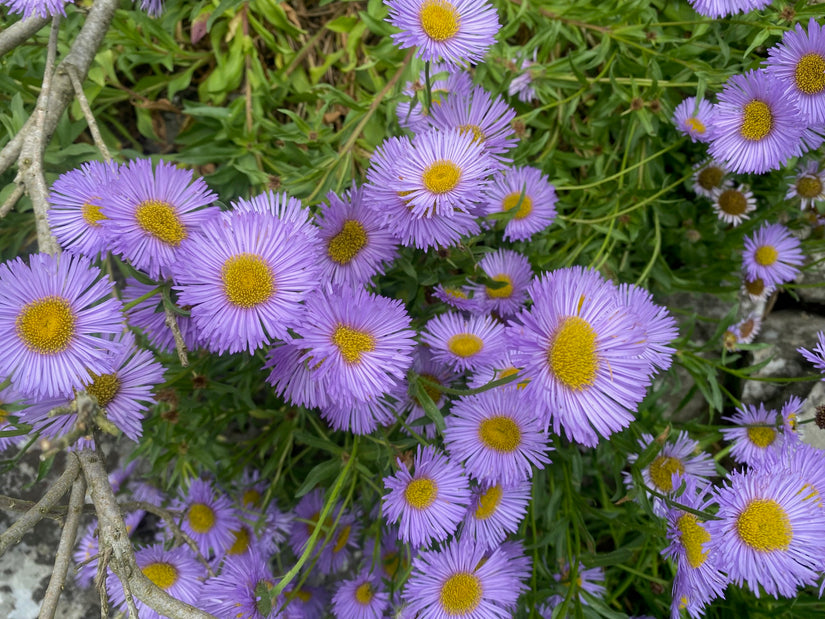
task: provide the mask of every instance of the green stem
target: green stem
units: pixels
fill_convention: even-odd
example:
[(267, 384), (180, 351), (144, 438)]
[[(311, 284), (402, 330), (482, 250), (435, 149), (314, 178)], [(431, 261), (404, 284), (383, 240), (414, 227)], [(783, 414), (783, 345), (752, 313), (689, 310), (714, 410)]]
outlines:
[(426, 60), (424, 69), (425, 77), (425, 92), (426, 114), (429, 114), (432, 104), (432, 95), (430, 73), (430, 62)]
[(131, 301), (123, 305), (123, 311), (126, 312), (143, 302), (150, 298), (154, 296), (163, 289), (164, 285), (161, 284), (156, 287), (150, 291)]
[(473, 395), (487, 391), (513, 382), (517, 379), (521, 377), (519, 372), (490, 382), (480, 387), (471, 389), (457, 389), (446, 387), (436, 382), (429, 379), (423, 375), (418, 375), (418, 380), (423, 384), (446, 394), (462, 396)]
[(661, 228), (658, 213), (655, 209), (653, 210), (655, 229), (655, 236), (653, 252), (645, 268), (637, 280), (635, 285), (639, 286), (646, 280), (656, 261), (659, 256), (661, 245)]

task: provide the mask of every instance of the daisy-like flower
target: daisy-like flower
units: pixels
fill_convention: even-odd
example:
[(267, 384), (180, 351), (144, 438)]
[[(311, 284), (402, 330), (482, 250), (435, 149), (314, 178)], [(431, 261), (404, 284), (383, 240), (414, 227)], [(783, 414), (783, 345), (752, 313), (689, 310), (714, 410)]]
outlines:
[(49, 225), (63, 250), (82, 254), (93, 258), (106, 249), (108, 238), (104, 227), (100, 222), (106, 218), (106, 214), (102, 211), (101, 196), (118, 177), (118, 167), (116, 163), (107, 163), (92, 161), (61, 175), (53, 184), (49, 193), (50, 208), (48, 212)]
[(527, 288), (533, 276), (531, 265), (526, 256), (512, 250), (500, 249), (492, 253), (488, 254), (479, 262), (479, 266), (487, 277), (494, 282), (503, 284), (495, 287), (479, 285), (471, 285), (474, 292), (474, 299), (478, 299), (483, 310), (496, 312), (500, 316), (507, 316), (516, 313), (523, 305), (527, 297)]
[(825, 544), (821, 532), (825, 526), (825, 513), (801, 479), (788, 475), (786, 471), (773, 472), (750, 470), (746, 472), (734, 471), (730, 474), (726, 485), (714, 490), (719, 509), (716, 515), (718, 520), (707, 521), (706, 529), (710, 536), (710, 551), (721, 557), (723, 571), (727, 572), (730, 581), (740, 586), (745, 582), (756, 597), (760, 596), (760, 586), (771, 596), (795, 597), (799, 586), (811, 585), (818, 581), (825, 564)]
[(792, 443), (788, 443), (780, 450), (767, 455), (762, 464), (757, 467), (763, 470), (775, 472), (783, 469), (788, 476), (803, 481), (807, 499), (815, 501), (820, 507), (825, 506), (825, 451), (807, 443), (797, 441)]
[(427, 324), (420, 340), (431, 348), (433, 360), (458, 371), (489, 365), (493, 365), (499, 360), (506, 347), (507, 340), (504, 326), (490, 317), (481, 315), (465, 318), (454, 312), (447, 312), (431, 319)]
[[(175, 350), (174, 337), (171, 330), (167, 325), (160, 292), (155, 286), (144, 284), (132, 278), (127, 278), (125, 286), (122, 291), (122, 299), (127, 304), (138, 300), (142, 297), (146, 297), (126, 311), (129, 326), (140, 328), (148, 339), (150, 345), (162, 353), (169, 353)], [(193, 350), (199, 347), (200, 337), (199, 332), (191, 317), (178, 314), (176, 320), (187, 350)], [(176, 296), (172, 294), (173, 301)]]
[[(138, 550), (135, 554), (136, 565), (148, 579), (171, 596), (190, 605), (199, 606), (202, 596), (203, 582), (206, 572), (193, 553), (187, 546), (180, 546), (166, 550), (161, 543)], [(109, 570), (106, 582), (106, 587), (110, 600), (125, 613), (128, 609), (122, 584), (115, 574)], [(161, 619), (161, 615), (135, 597), (134, 602), (139, 613), (140, 619)]]
[(566, 586), (568, 589), (573, 588), (575, 599), (579, 601), (582, 605), (588, 605), (587, 596), (582, 595), (583, 592), (597, 599), (602, 599), (606, 593), (606, 589), (604, 585), (604, 572), (603, 568), (598, 567), (586, 569), (583, 563), (579, 562), (576, 572), (574, 584), (572, 571), (569, 564), (565, 563), (560, 573), (554, 574), (554, 579), (562, 585)]
[(797, 23), (793, 31), (786, 31), (781, 42), (769, 49), (766, 70), (787, 86), (798, 97), (798, 104), (809, 125), (821, 125), (825, 123), (825, 28), (812, 17), (808, 22), (807, 34), (802, 25)]
[(313, 372), (322, 380), (328, 381), (330, 395), (343, 400), (364, 402), (390, 392), (404, 379), (411, 364), (414, 345), (410, 319), (401, 301), (374, 295), (362, 289), (336, 288), (329, 292), (317, 292), (307, 299), (305, 316), (302, 324), (295, 329), (303, 339), (296, 343), (305, 351), (301, 359), (313, 365)]
[(121, 167), (119, 178), (102, 198), (101, 202), (107, 218), (101, 221), (109, 235), (113, 252), (122, 256), (136, 268), (145, 272), (154, 279), (168, 276), (170, 267), (179, 262), (179, 250), (187, 246), (196, 232), (206, 223), (220, 214), (218, 208), (205, 208), (217, 199), (201, 178), (193, 179), (192, 171), (178, 168), (171, 164), (160, 161), (153, 172), (151, 160), (141, 158)]
[(198, 328), (203, 343), (209, 350), (219, 353), (247, 350), (251, 353), (268, 342), (270, 338), (289, 338), (288, 329), (299, 323), (303, 298), (315, 287), (317, 276), (311, 248), (295, 244), (300, 238), (293, 226), (271, 215), (255, 213), (237, 213), (227, 219), (221, 218), (205, 226), (179, 254), (180, 262), (173, 268), (180, 302), (191, 307), (191, 316)]
[(296, 406), (303, 406), (307, 408), (313, 408), (325, 406), (329, 403), (328, 386), (328, 380), (320, 377), (316, 371), (318, 366), (317, 362), (300, 360), (305, 351), (300, 345), (301, 340), (283, 342), (272, 347), (268, 353), (265, 368), (269, 369), (270, 373), (266, 380), (274, 389), (277, 394)]
[(770, 0), (689, 0), (689, 2), (696, 12), (706, 17), (717, 18), (725, 17), (735, 13), (761, 9), (770, 4)]
[(825, 168), (821, 169), (819, 163), (814, 160), (809, 160), (805, 165), (800, 167), (798, 174), (795, 178), (789, 180), (789, 187), (786, 195), (786, 199), (792, 199), (799, 196), (800, 201), (800, 205), (802, 209), (814, 207), (816, 202), (820, 202), (825, 201)]
[(441, 61), (448, 65), (456, 65), (468, 62), (474, 64), (479, 62), (493, 43), (500, 27), (495, 8), (484, 0), (384, 0), (389, 8), (388, 21), (403, 31), (392, 35), (393, 41), (401, 48), (417, 47), (417, 57), (427, 61)]
[(28, 265), (19, 257), (0, 265), (0, 342), (0, 378), (9, 378), (15, 390), (25, 397), (42, 398), (70, 396), (97, 375), (104, 374), (112, 370), (110, 353), (115, 353), (120, 345), (111, 337), (121, 332), (124, 326), (120, 302), (112, 297), (113, 285), (87, 258), (76, 255), (53, 256), (46, 254), (32, 254)]
[(290, 512), (284, 512), (279, 509), (275, 500), (271, 500), (264, 504), (264, 497), (270, 485), (269, 481), (260, 477), (260, 473), (256, 470), (251, 471), (245, 470), (240, 482), (239, 494), (237, 502), (242, 518), (259, 524), (263, 518), (264, 527), (263, 532), (271, 541), (274, 547), (270, 550), (265, 544), (261, 550), (263, 555), (268, 556), (275, 546), (285, 541), (288, 533), (291, 528), (292, 516)]
[(479, 312), (481, 308), (479, 300), (474, 298), (472, 289), (468, 286), (455, 287), (439, 284), (433, 289), (433, 296), (443, 302), (457, 309), (474, 313)]
[(526, 406), (524, 392), (520, 390), (490, 390), (479, 394), (463, 397), (454, 402), (451, 413), (445, 420), (444, 440), (451, 458), (464, 463), (468, 474), (481, 482), (510, 484), (532, 478), (533, 466), (541, 469), (549, 460), (545, 454), (548, 449), (548, 440), (541, 421), (532, 409)]
[(415, 217), (451, 216), (457, 211), (472, 211), (476, 203), (480, 202), (488, 182), (487, 178), (493, 171), (494, 161), (472, 132), (456, 129), (448, 131), (431, 131), (414, 136), (409, 156), (397, 163), (397, 177), (392, 186), (406, 201)]
[(755, 302), (766, 301), (769, 296), (773, 294), (776, 289), (776, 285), (766, 285), (764, 280), (761, 277), (749, 278), (743, 272), (743, 279), (741, 288), (742, 292), (746, 294), (751, 301)]
[(658, 370), (667, 370), (671, 365), (675, 349), (670, 345), (679, 335), (676, 321), (666, 307), (656, 304), (650, 292), (636, 285), (623, 283), (619, 285), (618, 292), (620, 303), (631, 312), (637, 326), (645, 335), (645, 349), (641, 356), (651, 362), (654, 368)]
[(68, 3), (73, 3), (73, 0), (1, 0), (0, 5), (6, 5), (9, 9), (9, 13), (13, 14), (21, 12), (24, 20), (35, 14), (43, 18), (51, 17), (58, 14), (65, 16), (65, 5)]
[[(401, 101), (397, 104), (396, 113), (400, 126), (416, 133), (429, 130), (429, 113), (420, 102), (421, 96), (417, 94), (426, 88), (426, 74), (422, 70), (417, 81), (407, 83), (402, 93), (412, 101)], [(439, 105), (448, 99), (452, 94), (467, 95), (473, 88), (472, 79), (468, 72), (462, 69), (451, 68), (446, 65), (436, 64), (431, 67), (431, 94), (433, 105)]]
[(469, 133), (475, 142), (482, 144), (484, 148), (500, 165), (505, 161), (503, 157), (517, 142), (512, 129), (512, 121), (517, 113), (500, 97), (493, 98), (483, 87), (477, 86), (468, 94), (455, 94), (449, 97), (446, 102), (432, 108), (430, 122), (434, 128), (446, 132), (456, 128), (463, 133)]
[(804, 261), (800, 240), (791, 234), (790, 230), (781, 224), (771, 224), (765, 223), (750, 236), (745, 237), (744, 243), (743, 260), (744, 268), (749, 279), (761, 278), (766, 286), (780, 285), (793, 280), (799, 272), (799, 267)]
[(731, 76), (719, 97), (710, 138), (709, 153), (713, 158), (724, 161), (729, 170), (739, 173), (763, 173), (779, 167), (789, 158), (800, 152), (801, 139), (807, 125), (793, 98), (786, 96), (784, 86), (762, 70)]
[(709, 128), (713, 125), (714, 105), (703, 99), (697, 101), (696, 97), (687, 97), (674, 110), (673, 121), (678, 131), (684, 135), (690, 137), (693, 142), (708, 142)]
[[(8, 418), (10, 414), (17, 416), (17, 412), (10, 412), (16, 410), (22, 399), (11, 387), (0, 389), (0, 432), (14, 430), (15, 426), (11, 423)], [(0, 453), (12, 446), (16, 445), (20, 440), (21, 436), (6, 436), (0, 438)]]
[(384, 478), (384, 484), (389, 492), (383, 497), (384, 513), (388, 522), (397, 523), (399, 527), (399, 539), (415, 546), (428, 546), (435, 541), (442, 541), (455, 532), (464, 515), (470, 501), (470, 493), (468, 480), (461, 468), (431, 446), (422, 448), (419, 444), (413, 462), (414, 473), (410, 474), (406, 464), (397, 458), (399, 469), (393, 476)]
[[(483, 366), (473, 373), (468, 380), (468, 387), (472, 389), (476, 389), (484, 386), (491, 382), (510, 377), (522, 371), (516, 364), (515, 359), (517, 355), (514, 350), (508, 350), (503, 357), (497, 364), (488, 366)], [(507, 391), (517, 389), (522, 391), (530, 380), (516, 380), (516, 382), (512, 382), (496, 387), (496, 389)]]
[(552, 410), (554, 430), (558, 435), (562, 427), (570, 439), (588, 446), (596, 446), (600, 436), (605, 437), (628, 426), (638, 405), (644, 397), (654, 368), (643, 356), (646, 348), (646, 336), (636, 323), (636, 309), (623, 305), (615, 286), (594, 270), (572, 267), (547, 273), (533, 281), (528, 292), (533, 301), (532, 309), (521, 312), (509, 328), (518, 349), (518, 360), (529, 383), (525, 389)]
[[(645, 485), (663, 494), (670, 495), (675, 491), (673, 478), (678, 476), (680, 481), (690, 479), (700, 485), (708, 484), (708, 478), (716, 474), (714, 461), (710, 455), (699, 451), (699, 442), (691, 439), (687, 432), (680, 431), (673, 442), (665, 443), (653, 461), (640, 471)], [(645, 490), (652, 503), (654, 513), (660, 517), (664, 515), (668, 506), (661, 498), (652, 496)], [(654, 436), (644, 432), (638, 442), (640, 453), (647, 449), (654, 441)], [(626, 470), (623, 474), (626, 487), (630, 488), (634, 486), (632, 475)], [(638, 454), (629, 454), (628, 461), (631, 465), (638, 460)]]
[(254, 549), (244, 556), (227, 558), (224, 562), (219, 575), (206, 580), (198, 607), (219, 617), (230, 617), (238, 619), (270, 619), (276, 616), (277, 607), (264, 615), (259, 604), (261, 588), (268, 591), (274, 584), (274, 579), (265, 559), (258, 550)]
[(738, 350), (740, 345), (745, 344), (750, 344), (759, 332), (761, 328), (761, 316), (757, 313), (751, 312), (744, 318), (730, 327), (723, 335), (723, 342), (726, 349), (730, 351)]
[(413, 560), (411, 573), (402, 593), (402, 597), (411, 616), (427, 619), (447, 617), (461, 617), (465, 619), (508, 619), (512, 617), (516, 601), (525, 587), (507, 568), (508, 557), (499, 547), (485, 557), (486, 547), (462, 540), (451, 542), (440, 550), (422, 551)]
[(478, 544), (492, 549), (498, 547), (508, 534), (515, 533), (526, 514), (527, 506), (531, 499), (531, 484), (525, 481), (509, 485), (494, 484), (473, 488), (472, 501), (463, 521), (462, 530), (462, 538), (468, 536)]
[(333, 615), (339, 619), (373, 619), (384, 617), (390, 602), (389, 597), (378, 573), (370, 574), (368, 570), (363, 570), (356, 578), (342, 581), (332, 599)]
[(331, 191), (327, 196), (328, 206), (323, 206), (318, 212), (319, 238), (326, 251), (320, 257), (320, 276), (324, 282), (356, 287), (368, 284), (371, 277), (384, 272), (384, 264), (391, 262), (396, 256), (396, 241), (390, 232), (375, 216), (373, 211), (364, 205), (362, 188), (355, 187), (341, 198)]
[(712, 198), (714, 191), (724, 189), (732, 183), (726, 177), (727, 171), (722, 163), (712, 160), (694, 165), (694, 173), (692, 177), (692, 188), (697, 195), (708, 198)]
[(518, 67), (520, 72), (517, 76), (513, 78), (508, 86), (508, 93), (511, 97), (515, 96), (524, 103), (528, 103), (534, 99), (536, 95), (535, 89), (533, 85), (533, 72), (531, 68), (535, 63), (537, 50), (534, 50), (532, 59), (526, 58), (522, 58)]
[[(686, 609), (692, 618), (697, 619), (704, 615), (704, 607), (713, 599), (722, 596), (728, 580), (720, 570), (721, 558), (715, 553), (711, 553), (707, 545), (711, 538), (706, 522), (695, 514), (676, 507), (670, 507), (666, 512), (668, 546), (662, 551), (663, 555), (673, 560), (678, 566), (672, 590), (671, 619), (680, 619), (682, 608)], [(680, 504), (697, 511), (706, 511), (715, 503), (705, 497), (705, 490), (698, 490), (694, 479), (687, 476), (685, 490), (677, 499)]]
[(730, 455), (738, 462), (752, 467), (757, 466), (764, 461), (768, 453), (780, 450), (785, 442), (784, 434), (777, 424), (778, 419), (776, 410), (766, 409), (762, 402), (758, 406), (750, 405), (744, 405), (731, 416), (721, 418), (737, 426), (732, 428), (721, 428), (721, 432), (725, 440), (734, 442)]
[(751, 190), (745, 185), (740, 184), (738, 187), (732, 187), (718, 188), (713, 190), (711, 196), (713, 209), (719, 219), (726, 223), (737, 226), (745, 220), (749, 218), (748, 214), (756, 209), (756, 201)]
[(797, 351), (819, 371), (823, 376), (821, 380), (825, 381), (825, 334), (821, 331), (817, 333), (817, 343), (810, 351), (803, 347), (798, 348)]
[(233, 532), (239, 528), (238, 516), (229, 497), (214, 488), (210, 482), (200, 479), (192, 479), (186, 497), (177, 500), (175, 508), (184, 512), (181, 528), (195, 541), (201, 553), (207, 557), (213, 552), (219, 555), (224, 553), (233, 543), (235, 539)]
[(540, 170), (530, 167), (515, 167), (495, 176), (492, 184), (486, 193), (483, 205), (483, 213), (488, 216), (497, 213), (509, 213), (515, 209), (514, 215), (505, 223), (504, 240), (529, 240), (532, 236), (548, 227), (555, 219), (557, 198), (554, 187)]
[[(72, 556), (75, 563), (75, 581), (83, 590), (90, 586), (97, 573), (98, 565), (98, 522), (95, 518), (88, 526), (84, 534), (80, 539)], [(127, 533), (131, 535), (138, 526), (146, 513), (142, 509), (124, 514), (124, 523)]]

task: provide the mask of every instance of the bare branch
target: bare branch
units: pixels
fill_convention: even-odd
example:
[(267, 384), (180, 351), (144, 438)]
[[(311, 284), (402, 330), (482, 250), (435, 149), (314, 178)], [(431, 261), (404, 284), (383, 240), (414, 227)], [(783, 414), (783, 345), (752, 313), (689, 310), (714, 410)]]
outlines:
[(113, 160), (103, 139), (83, 89), (83, 85), (78, 75), (75, 67), (67, 64), (66, 69), (83, 113), (95, 144), (102, 154), (106, 162)]
[(50, 21), (49, 17), (41, 17), (38, 15), (32, 15), (28, 19), (22, 20), (14, 24), (0, 32), (0, 56), (1, 56), (26, 41)]
[(164, 302), (165, 324), (171, 329), (175, 342), (175, 346), (180, 362), (183, 367), (188, 367), (189, 363), (188, 359), (186, 346), (175, 316), (174, 311)]
[(18, 184), (7, 199), (0, 208), (0, 219), (6, 216), (12, 209), (23, 194), (24, 192), (24, 185)]
[[(26, 512), (35, 507), (37, 503), (4, 495), (0, 495), (0, 510), (19, 512)], [(68, 511), (66, 506), (61, 505), (57, 505), (48, 510), (41, 512), (42, 517), (62, 522), (66, 517)], [(84, 514), (95, 514), (94, 509), (92, 505), (87, 505), (83, 507)]]
[(37, 524), (66, 493), (78, 475), (80, 466), (76, 454), (68, 453), (67, 458), (66, 469), (59, 479), (50, 486), (43, 496), (34, 506), (0, 535), (0, 557), (14, 544), (19, 543), (23, 535)]
[(162, 615), (175, 619), (215, 619), (214, 616), (170, 596), (145, 576), (136, 563), (134, 554), (125, 525), (105, 470), (99, 456), (90, 450), (81, 450), (78, 455), (90, 489), (92, 500), (97, 511), (99, 523), (99, 546), (104, 552), (110, 548), (112, 559), (109, 565), (122, 583), (126, 584), (135, 597)]
[(72, 559), (71, 555), (76, 539), (80, 518), (83, 512), (86, 488), (85, 478), (79, 474), (73, 483), (68, 508), (68, 514), (64, 525), (55, 559), (54, 568), (40, 610), (39, 619), (53, 619)]

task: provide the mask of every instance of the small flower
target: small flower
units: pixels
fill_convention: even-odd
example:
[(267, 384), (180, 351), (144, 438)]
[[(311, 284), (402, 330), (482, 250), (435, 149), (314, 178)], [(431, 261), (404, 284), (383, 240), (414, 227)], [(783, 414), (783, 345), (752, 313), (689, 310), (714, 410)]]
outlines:
[(474, 298), (473, 293), (473, 289), (468, 286), (456, 287), (439, 284), (433, 290), (433, 296), (443, 302), (454, 308), (472, 313), (480, 312), (481, 306), (479, 300)]
[(530, 263), (526, 256), (512, 250), (501, 249), (486, 255), (479, 263), (479, 267), (489, 279), (504, 285), (494, 287), (475, 284), (470, 287), (475, 293), (473, 298), (478, 300), (483, 310), (496, 312), (500, 316), (506, 316), (514, 314), (522, 307), (527, 297), (527, 287), (532, 279), (533, 273)]
[(734, 1), (728, 0), (689, 0), (689, 2), (696, 12), (706, 17), (717, 18), (721, 18), (735, 13), (761, 9), (770, 4), (770, 0), (738, 0)]
[(577, 567), (575, 585), (573, 585), (573, 577), (569, 566), (566, 562), (560, 573), (554, 575), (555, 580), (569, 589), (573, 588), (575, 598), (583, 605), (588, 605), (587, 596), (583, 596), (582, 592), (598, 599), (602, 599), (606, 593), (606, 589), (603, 584), (604, 580), (604, 572), (603, 568), (593, 568), (585, 569), (584, 564), (580, 562)]
[(505, 327), (488, 316), (473, 316), (466, 318), (454, 312), (448, 312), (430, 319), (421, 335), (421, 342), (431, 348), (433, 360), (458, 371), (494, 364), (499, 360), (506, 346)]
[(759, 332), (761, 328), (761, 318), (759, 314), (752, 312), (744, 318), (730, 327), (723, 335), (724, 344), (726, 349), (730, 351), (738, 350), (739, 345), (746, 344), (750, 344)]
[(820, 330), (817, 334), (818, 343), (810, 351), (802, 347), (798, 348), (797, 351), (808, 361), (813, 364), (818, 371), (824, 374), (821, 380), (825, 381), (825, 334)]
[(756, 303), (762, 301), (766, 301), (769, 296), (773, 294), (776, 289), (776, 285), (766, 285), (764, 280), (760, 277), (756, 277), (751, 279), (744, 274), (741, 288), (742, 292), (746, 294), (750, 300)]
[(732, 187), (718, 188), (712, 191), (711, 198), (713, 202), (712, 206), (719, 219), (726, 223), (737, 226), (750, 217), (747, 215), (756, 209), (756, 200), (748, 187), (740, 184), (737, 188)]
[(202, 554), (209, 556), (211, 552), (221, 555), (236, 541), (233, 532), (239, 528), (237, 513), (228, 497), (214, 488), (210, 482), (199, 479), (192, 479), (186, 497), (177, 500), (175, 508), (184, 512), (181, 528), (194, 540)]
[(414, 473), (410, 474), (406, 465), (398, 458), (399, 470), (392, 476), (384, 478), (384, 484), (388, 491), (383, 500), (385, 516), (389, 522), (397, 523), (399, 527), (399, 539), (415, 546), (428, 546), (435, 541), (443, 541), (456, 530), (463, 518), (470, 500), (469, 483), (461, 468), (431, 446), (423, 448), (419, 445), (413, 463)]
[(725, 178), (727, 173), (724, 165), (716, 161), (712, 160), (694, 165), (694, 173), (692, 179), (692, 187), (696, 194), (703, 197), (711, 198), (715, 190), (720, 190), (729, 186), (731, 182)]
[(730, 454), (737, 462), (751, 466), (756, 466), (763, 462), (767, 453), (777, 451), (781, 448), (785, 441), (785, 437), (782, 431), (777, 426), (777, 412), (766, 408), (762, 402), (757, 406), (751, 405), (744, 405), (736, 410), (735, 414), (729, 417), (722, 417), (722, 419), (736, 425), (734, 428), (721, 428), (721, 432), (726, 441), (735, 441)]
[(524, 103), (528, 103), (534, 99), (536, 95), (535, 89), (533, 85), (533, 72), (530, 68), (535, 65), (536, 55), (537, 50), (534, 50), (532, 60), (527, 58), (522, 58), (519, 67), (520, 73), (512, 79), (508, 87), (508, 93), (511, 97), (515, 96)]
[(490, 549), (498, 547), (508, 534), (515, 533), (526, 514), (527, 507), (531, 499), (531, 483), (524, 481), (509, 485), (499, 483), (487, 484), (473, 489), (472, 500), (463, 521), (462, 538), (467, 536), (481, 546), (485, 545)]
[[(435, 64), (431, 68), (431, 94), (433, 105), (439, 105), (453, 95), (467, 95), (473, 88), (472, 79), (468, 72), (459, 68), (451, 68), (447, 65)], [(407, 82), (402, 93), (412, 101), (401, 101), (397, 104), (396, 113), (400, 126), (415, 133), (429, 130), (429, 113), (420, 102), (421, 97), (418, 93), (426, 87), (426, 73), (422, 70), (416, 83)]]
[(0, 4), (5, 5), (9, 8), (9, 13), (13, 14), (21, 12), (24, 20), (35, 14), (43, 18), (51, 17), (58, 14), (65, 16), (65, 5), (69, 3), (73, 3), (73, 0), (3, 0)]
[(478, 63), (495, 40), (495, 36), (500, 28), (495, 8), (483, 0), (384, 0), (389, 9), (388, 21), (403, 31), (392, 35), (393, 41), (401, 48), (417, 47), (417, 56), (426, 61), (441, 61), (449, 65), (468, 63)]
[(505, 225), (504, 238), (508, 240), (529, 240), (532, 236), (548, 227), (555, 219), (557, 198), (554, 187), (540, 170), (530, 167), (515, 167), (495, 176), (492, 184), (485, 194), (483, 213), (488, 216), (498, 213), (508, 213), (515, 211)]
[(332, 599), (333, 613), (337, 619), (373, 619), (382, 617), (389, 608), (389, 595), (386, 591), (380, 577), (377, 573), (370, 574), (369, 571), (363, 570), (356, 578), (343, 581), (338, 587)]
[(713, 123), (714, 107), (711, 103), (700, 98), (697, 103), (696, 97), (687, 97), (674, 110), (673, 121), (678, 131), (684, 135), (690, 137), (693, 142), (708, 142), (709, 130)]
[(800, 205), (802, 209), (814, 207), (816, 202), (825, 201), (825, 168), (821, 169), (819, 163), (815, 160), (809, 160), (805, 165), (800, 167), (798, 174), (795, 178), (789, 180), (790, 184), (786, 195), (786, 199), (791, 199), (795, 197), (800, 197)]
[(260, 599), (260, 590), (268, 591), (274, 584), (274, 579), (265, 559), (257, 550), (253, 550), (244, 556), (226, 558), (224, 562), (220, 574), (205, 581), (202, 594), (198, 606), (204, 610), (219, 617), (229, 617), (247, 619), (269, 619), (274, 613), (263, 614), (258, 603)]
[(744, 243), (743, 262), (746, 273), (750, 279), (761, 278), (766, 286), (780, 285), (793, 280), (799, 272), (799, 267), (804, 260), (799, 239), (792, 235), (786, 227), (780, 224), (770, 224), (766, 223), (750, 236), (746, 237)]

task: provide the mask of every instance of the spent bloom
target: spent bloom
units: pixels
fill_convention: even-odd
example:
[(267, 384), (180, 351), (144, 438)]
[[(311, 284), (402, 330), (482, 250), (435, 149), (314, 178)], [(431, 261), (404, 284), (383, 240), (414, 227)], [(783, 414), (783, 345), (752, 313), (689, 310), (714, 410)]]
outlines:
[(713, 209), (719, 219), (733, 226), (737, 226), (750, 217), (747, 215), (756, 209), (756, 200), (751, 190), (745, 185), (740, 184), (737, 188), (732, 186), (717, 188), (712, 191), (711, 196)]
[(720, 190), (726, 188), (731, 182), (725, 178), (728, 172), (722, 163), (713, 160), (705, 162), (701, 162), (694, 166), (694, 173), (692, 177), (692, 187), (696, 194), (703, 197), (711, 198), (715, 190)]
[(780, 285), (793, 280), (799, 272), (799, 267), (803, 262), (804, 258), (802, 253), (800, 240), (792, 234), (789, 229), (782, 225), (765, 223), (755, 232), (744, 239), (743, 264), (749, 279), (761, 278), (766, 286)]
[(801, 209), (810, 208), (814, 207), (816, 202), (821, 202), (825, 201), (825, 168), (820, 168), (820, 164), (815, 160), (810, 160), (805, 164), (800, 167), (797, 176), (789, 180), (789, 187), (786, 195), (786, 199), (799, 198)]

